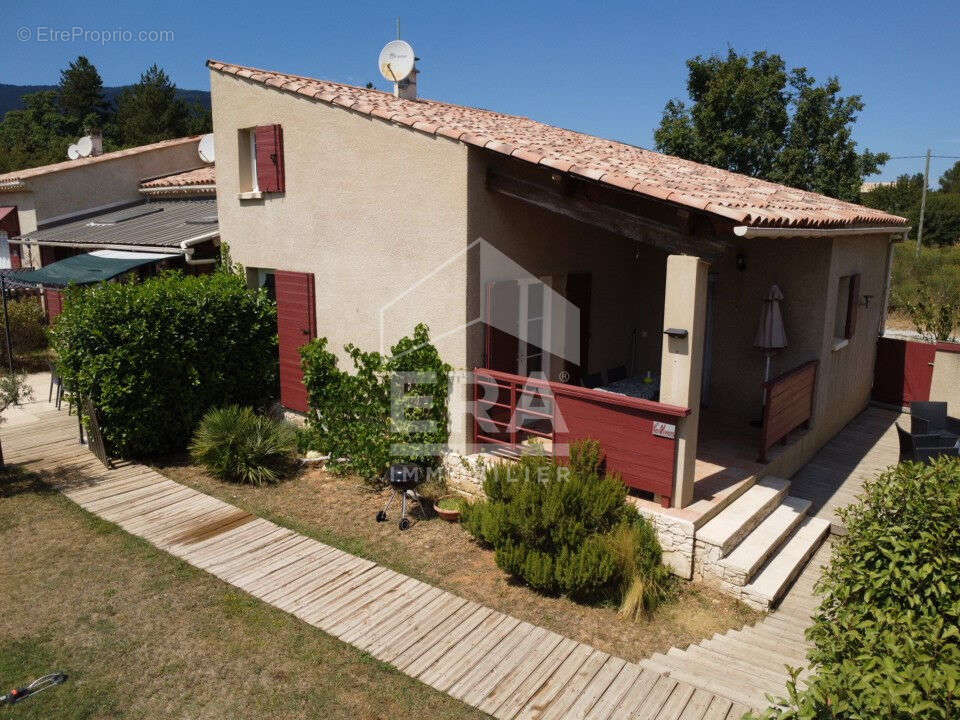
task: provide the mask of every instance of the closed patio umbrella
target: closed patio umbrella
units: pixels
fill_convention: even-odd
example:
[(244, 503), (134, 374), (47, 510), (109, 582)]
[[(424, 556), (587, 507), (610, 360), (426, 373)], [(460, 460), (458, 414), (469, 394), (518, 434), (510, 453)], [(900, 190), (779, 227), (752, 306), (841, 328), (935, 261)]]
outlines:
[[(781, 349), (787, 346), (787, 340), (784, 328), (780, 304), (784, 298), (783, 293), (775, 283), (770, 288), (763, 300), (763, 307), (760, 321), (753, 345), (764, 350), (765, 358), (763, 379), (765, 384), (769, 379), (771, 358), (774, 350)], [(766, 399), (764, 387), (763, 396), (763, 403)]]

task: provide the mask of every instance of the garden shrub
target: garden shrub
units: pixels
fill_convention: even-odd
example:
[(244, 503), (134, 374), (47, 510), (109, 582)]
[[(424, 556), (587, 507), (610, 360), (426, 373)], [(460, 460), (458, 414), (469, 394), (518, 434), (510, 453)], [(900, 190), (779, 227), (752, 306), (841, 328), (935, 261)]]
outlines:
[[(353, 364), (353, 374), (337, 368), (337, 356), (327, 348), (327, 338), (317, 338), (301, 348), (304, 383), (308, 391), (310, 408), (308, 424), (313, 434), (314, 449), (329, 454), (340, 462), (329, 464), (332, 471), (354, 473), (371, 480), (380, 480), (391, 462), (409, 462), (433, 469), (437, 467), (449, 436), (448, 396), (450, 366), (444, 363), (430, 340), (427, 325), (418, 324), (412, 336), (402, 338), (386, 357), (376, 352), (364, 352), (352, 344), (344, 347)], [(404, 396), (402, 419), (391, 418), (392, 399)], [(397, 373), (425, 373), (421, 378), (412, 377), (400, 387)], [(426, 396), (430, 402), (419, 407), (409, 399)]]
[(892, 310), (903, 312), (908, 316), (921, 336), (929, 341), (947, 341), (960, 333), (960, 244), (940, 247), (923, 247), (918, 251), (913, 243), (897, 243), (894, 247), (893, 280), (890, 302)]
[(283, 421), (254, 413), (253, 408), (232, 405), (208, 411), (202, 419), (194, 435), (189, 449), (192, 457), (221, 479), (259, 485), (277, 480), (292, 468), (292, 457), (297, 444), (296, 431), (291, 425)]
[[(27, 297), (8, 301), (8, 313), (12, 351), (15, 359), (21, 354), (36, 351), (48, 347), (46, 320), (38, 297), (26, 296)], [(0, 334), (0, 359), (6, 364), (6, 343)]]
[[(464, 520), (467, 531), (495, 550), (495, 560), (500, 568), (541, 592), (585, 599), (603, 599), (614, 596), (633, 581), (631, 575), (654, 573), (659, 578), (660, 548), (652, 528), (634, 509), (625, 503), (626, 489), (619, 477), (603, 472), (601, 448), (596, 441), (583, 441), (572, 446), (569, 466), (561, 465), (551, 457), (540, 455), (522, 456), (517, 463), (495, 463), (487, 469), (483, 487), (487, 499), (467, 507)], [(627, 560), (618, 549), (618, 541), (626, 536), (637, 543)], [(651, 593), (649, 608), (659, 600)]]
[(795, 682), (788, 685), (788, 697), (766, 712), (768, 718), (960, 718), (960, 474), (960, 459), (944, 457), (930, 464), (903, 463), (867, 483), (860, 501), (840, 513), (848, 531), (846, 536), (835, 541), (830, 562), (818, 584), (824, 598), (807, 636), (813, 643), (809, 688), (798, 692)]
[(183, 449), (203, 414), (210, 408), (231, 404), (261, 408), (276, 396), (277, 347), (275, 306), (262, 290), (249, 290), (241, 278), (221, 272), (200, 276), (166, 273), (139, 283), (101, 283), (90, 288), (68, 288), (63, 311), (51, 332), (64, 382), (73, 390), (93, 399), (100, 411), (104, 438), (111, 453), (125, 457), (150, 456)]

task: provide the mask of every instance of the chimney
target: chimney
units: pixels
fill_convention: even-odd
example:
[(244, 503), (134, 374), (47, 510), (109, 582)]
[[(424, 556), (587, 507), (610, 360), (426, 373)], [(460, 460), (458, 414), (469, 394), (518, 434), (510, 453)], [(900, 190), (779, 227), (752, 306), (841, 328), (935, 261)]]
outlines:
[(414, 66), (408, 77), (395, 84), (396, 90), (396, 96), (403, 99), (413, 100), (417, 100), (417, 77), (420, 71)]
[(103, 150), (102, 135), (100, 130), (91, 130), (89, 134), (92, 145), (92, 149), (90, 155), (91, 157), (98, 156), (103, 154)]

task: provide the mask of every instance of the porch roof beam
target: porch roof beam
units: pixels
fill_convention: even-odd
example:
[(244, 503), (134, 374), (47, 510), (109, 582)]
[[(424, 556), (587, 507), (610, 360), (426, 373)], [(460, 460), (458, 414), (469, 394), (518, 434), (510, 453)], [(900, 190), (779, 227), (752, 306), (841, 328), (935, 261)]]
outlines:
[(566, 191), (556, 189), (537, 183), (488, 170), (486, 181), (488, 190), (603, 229), (634, 240), (657, 247), (668, 252), (699, 256), (712, 261), (720, 256), (728, 246), (727, 241), (714, 237), (708, 238), (689, 235), (672, 226), (583, 196), (573, 184), (562, 184)]

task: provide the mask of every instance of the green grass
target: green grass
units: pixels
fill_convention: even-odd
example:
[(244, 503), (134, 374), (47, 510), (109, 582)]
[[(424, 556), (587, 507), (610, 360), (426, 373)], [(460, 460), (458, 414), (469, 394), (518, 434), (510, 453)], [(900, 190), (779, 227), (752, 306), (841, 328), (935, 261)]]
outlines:
[(357, 718), (404, 717), (482, 718), (486, 716), (409, 678), (389, 666), (159, 550), (83, 510), (28, 475), (0, 471), (0, 663), (0, 688), (9, 689), (56, 670), (69, 674), (67, 682), (0, 712), (0, 717), (69, 720), (100, 718)]

